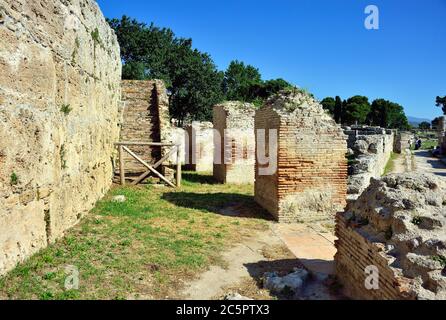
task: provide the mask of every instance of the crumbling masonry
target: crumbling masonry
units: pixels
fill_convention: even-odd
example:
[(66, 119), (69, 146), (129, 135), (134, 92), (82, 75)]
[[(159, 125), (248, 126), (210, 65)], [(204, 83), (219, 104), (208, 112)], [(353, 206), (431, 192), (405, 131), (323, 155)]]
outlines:
[[(268, 174), (261, 174), (261, 170), (275, 165), (271, 163), (262, 163), (257, 154), (255, 184), (255, 200), (281, 222), (315, 221), (334, 217), (335, 213), (344, 209), (346, 202), (347, 178), (347, 162), (346, 158), (347, 148), (346, 137), (341, 128), (335, 122), (311, 96), (304, 92), (297, 90), (284, 92), (270, 99), (261, 109), (256, 112), (255, 120), (256, 138), (257, 146), (260, 147), (262, 139), (265, 140), (266, 154), (270, 159), (277, 159), (277, 170)], [(277, 131), (277, 148), (274, 148), (270, 134)]]
[(371, 178), (379, 178), (385, 173), (385, 169), (390, 159), (395, 146), (395, 134), (392, 130), (388, 130), (377, 127), (360, 127), (356, 128), (347, 128), (343, 131), (348, 135), (348, 144), (350, 160), (349, 163), (348, 196), (348, 201), (355, 201), (363, 191), (369, 186)]
[[(370, 186), (346, 212), (338, 214), (336, 232), (338, 238), (336, 242), (337, 252), (335, 257), (336, 275), (344, 289), (344, 293), (355, 299), (395, 300), (432, 299), (446, 300), (446, 184), (444, 180), (433, 175), (410, 173), (411, 174), (390, 175), (378, 180), (373, 180)], [(367, 279), (372, 273), (378, 276), (379, 284)]]
[(213, 173), (216, 180), (222, 183), (237, 184), (254, 184), (255, 141), (254, 130), (254, 120), (255, 108), (252, 104), (239, 102), (227, 102), (214, 107), (213, 123), (214, 125), (214, 166)]

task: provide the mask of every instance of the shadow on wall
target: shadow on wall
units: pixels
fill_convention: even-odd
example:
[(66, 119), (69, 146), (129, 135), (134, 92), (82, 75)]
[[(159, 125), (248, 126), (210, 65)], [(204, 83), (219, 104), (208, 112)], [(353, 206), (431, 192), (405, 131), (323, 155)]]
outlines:
[(254, 196), (243, 195), (232, 193), (210, 193), (206, 194), (182, 192), (171, 192), (163, 194), (162, 199), (168, 201), (176, 206), (180, 206), (185, 208), (208, 211), (219, 215), (231, 217), (265, 219), (263, 220), (273, 221), (273, 218), (269, 215), (267, 211), (260, 207), (254, 200)]

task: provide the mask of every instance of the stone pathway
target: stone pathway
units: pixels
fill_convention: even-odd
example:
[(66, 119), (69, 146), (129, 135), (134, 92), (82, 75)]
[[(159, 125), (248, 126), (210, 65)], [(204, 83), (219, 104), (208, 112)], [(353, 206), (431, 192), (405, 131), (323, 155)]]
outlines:
[(394, 167), (392, 171), (392, 173), (401, 173), (410, 172), (414, 170), (413, 157), (411, 150), (407, 149), (405, 152), (397, 157), (394, 162)]
[(308, 270), (314, 273), (320, 273), (328, 275), (334, 274), (334, 256), (336, 252), (335, 243), (336, 238), (332, 233), (322, 230), (315, 225), (295, 224), (279, 224), (275, 226), (275, 231), (290, 250)]
[(431, 173), (441, 177), (446, 177), (446, 165), (442, 161), (437, 158), (433, 157), (429, 151), (419, 150), (421, 151), (415, 151), (414, 161), (415, 163), (415, 171), (420, 172)]

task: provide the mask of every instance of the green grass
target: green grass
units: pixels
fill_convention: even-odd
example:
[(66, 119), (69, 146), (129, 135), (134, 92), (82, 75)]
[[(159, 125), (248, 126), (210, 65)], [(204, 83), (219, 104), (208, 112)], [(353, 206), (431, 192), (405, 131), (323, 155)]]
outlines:
[(395, 162), (398, 158), (400, 155), (396, 153), (392, 152), (391, 155), (391, 156), (385, 168), (385, 170), (383, 176), (387, 175), (393, 172), (395, 168)]
[[(177, 297), (178, 293), (184, 282), (193, 278), (212, 264), (223, 264), (220, 254), (227, 248), (257, 231), (266, 230), (267, 226), (264, 213), (253, 201), (253, 186), (237, 186), (213, 184), (211, 177), (186, 173), (182, 188), (178, 190), (149, 186), (114, 188), (79, 225), (69, 231), (63, 239), (36, 254), (0, 280), (0, 298), (11, 299), (120, 299)], [(65, 270), (66, 265), (77, 266), (80, 274), (80, 290), (65, 291), (64, 286), (66, 277)], [(242, 208), (242, 215), (238, 217), (229, 217), (217, 214), (218, 209), (229, 205), (236, 205)], [(116, 195), (125, 195), (128, 200), (124, 203), (116, 203), (110, 200)]]
[(438, 140), (427, 140), (422, 142), (422, 146), (421, 149), (424, 150), (431, 150), (436, 148), (438, 144)]

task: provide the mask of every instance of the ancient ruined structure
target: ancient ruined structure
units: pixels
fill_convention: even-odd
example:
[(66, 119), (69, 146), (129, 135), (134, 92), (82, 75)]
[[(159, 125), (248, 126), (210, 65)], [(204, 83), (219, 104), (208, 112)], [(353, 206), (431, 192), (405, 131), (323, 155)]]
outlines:
[(216, 180), (222, 183), (230, 183), (237, 184), (254, 183), (255, 142), (254, 129), (254, 120), (255, 108), (252, 104), (239, 102), (227, 102), (214, 107), (213, 123), (214, 125), (214, 164), (213, 173)]
[[(122, 127), (120, 137), (120, 141), (131, 142), (167, 142), (170, 130), (168, 99), (165, 86), (163, 82), (159, 80), (141, 81), (134, 81), (126, 80), (122, 82), (122, 100), (124, 108)], [(160, 159), (163, 152), (162, 147), (140, 146), (135, 146), (131, 148), (138, 156), (148, 163), (153, 163)], [(137, 175), (146, 171), (145, 167), (128, 154), (124, 152), (124, 158), (126, 165), (126, 175)], [(115, 170), (119, 173), (118, 166)]]
[(394, 150), (395, 142), (395, 134), (393, 131), (375, 127), (362, 127), (360, 128), (349, 128), (343, 131), (348, 135), (348, 146), (350, 153), (349, 169), (348, 192), (348, 200), (355, 200), (369, 185), (371, 178), (379, 178), (385, 173), (385, 169), (391, 157)]
[[(433, 175), (410, 173), (411, 174), (390, 175), (378, 180), (373, 180), (369, 187), (350, 208), (347, 212), (338, 214), (336, 232), (338, 239), (336, 246), (338, 251), (335, 258), (337, 278), (343, 286), (346, 294), (354, 299), (446, 299), (446, 279), (445, 275), (446, 257), (446, 182), (440, 178)], [(368, 290), (365, 284), (370, 271), (379, 273), (379, 288), (375, 290)]]
[(201, 172), (212, 172), (214, 159), (214, 143), (213, 124), (209, 122), (193, 122), (192, 124), (185, 127), (186, 133), (186, 143), (185, 143), (187, 150), (187, 169), (192, 171)]
[(64, 1), (60, 0), (31, 1), (26, 0), (0, 0), (0, 212), (0, 275), (12, 269), (16, 264), (63, 235), (64, 231), (77, 223), (108, 190), (112, 180), (114, 143), (119, 135), (119, 111), (121, 68), (120, 52), (116, 37), (106, 22), (95, 1), (89, 0)]
[[(332, 218), (337, 211), (344, 210), (347, 186), (347, 162), (346, 158), (347, 148), (346, 137), (341, 128), (335, 122), (311, 96), (304, 92), (297, 90), (286, 91), (270, 99), (261, 109), (256, 112), (255, 123), (257, 148), (262, 149), (262, 139), (266, 136), (266, 154), (270, 159), (269, 163), (262, 163), (257, 151), (255, 186), (255, 200), (281, 222), (311, 221)], [(277, 159), (277, 170), (261, 174), (266, 167), (273, 168), (275, 159)], [(273, 148), (274, 138), (269, 135), (277, 131), (277, 148)]]
[(414, 140), (414, 135), (410, 132), (399, 132), (395, 135), (395, 139), (394, 152), (401, 154), (405, 152), (405, 150), (408, 150), (415, 141)]
[(439, 141), (438, 145), (440, 146), (441, 152), (442, 154), (446, 155), (446, 117), (442, 116), (444, 117), (440, 117), (440, 119), (438, 127), (438, 133)]

